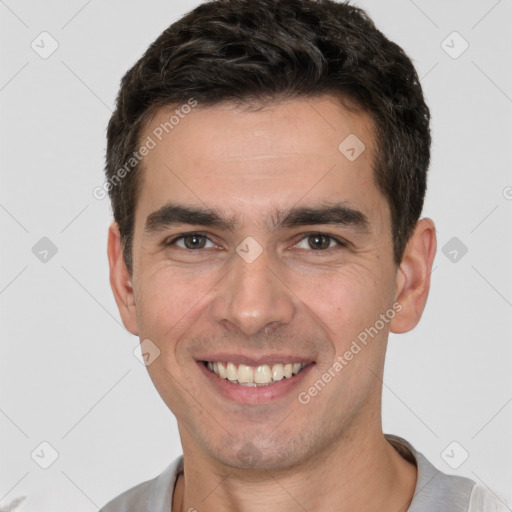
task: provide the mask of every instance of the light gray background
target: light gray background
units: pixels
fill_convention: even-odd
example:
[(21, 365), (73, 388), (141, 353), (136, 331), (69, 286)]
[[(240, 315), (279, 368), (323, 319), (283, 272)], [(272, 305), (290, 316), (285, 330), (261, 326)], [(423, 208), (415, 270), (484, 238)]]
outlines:
[[(165, 27), (200, 2), (190, 1), (52, 0), (47, 2), (0, 0), (2, 62), (0, 76), (2, 186), (0, 196), (1, 248), (0, 301), (1, 305), (0, 492), (1, 511), (18, 498), (28, 496), (16, 511), (93, 512), (116, 494), (161, 472), (181, 451), (175, 420), (155, 391), (145, 369), (132, 352), (139, 342), (122, 327), (108, 281), (106, 235), (111, 216), (108, 199), (96, 200), (91, 191), (103, 182), (105, 131), (121, 77)], [(468, 476), (492, 489), (512, 506), (512, 388), (511, 355), (512, 282), (510, 268), (512, 257), (512, 181), (510, 148), (512, 140), (511, 1), (371, 0), (353, 2), (367, 9), (381, 30), (403, 47), (415, 62), (433, 116), (433, 155), (425, 214), (437, 222), (439, 248), (432, 277), (431, 295), (421, 324), (411, 333), (391, 338), (384, 382), (384, 431), (406, 437), (442, 471)], [(43, 263), (31, 250), (42, 237), (48, 237), (59, 251)], [(34, 40), (40, 52), (50, 50), (51, 41), (40, 32), (47, 31), (60, 47), (45, 60), (30, 47)], [(52, 450), (40, 442), (47, 441), (59, 454), (48, 470), (38, 465), (51, 462)], [(455, 471), (446, 463), (461, 460), (466, 450), (470, 456)], [(443, 247), (455, 236), (458, 246)], [(460, 244), (468, 248), (462, 257)]]

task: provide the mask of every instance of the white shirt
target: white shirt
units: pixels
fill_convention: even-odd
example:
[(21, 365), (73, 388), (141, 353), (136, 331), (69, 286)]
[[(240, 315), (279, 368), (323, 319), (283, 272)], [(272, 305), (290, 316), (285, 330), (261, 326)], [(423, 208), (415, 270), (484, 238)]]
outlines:
[[(463, 477), (445, 474), (434, 467), (420, 452), (416, 451), (412, 445), (402, 438), (393, 435), (385, 434), (386, 438), (400, 454), (404, 458), (416, 464), (418, 471), (418, 475), (413, 499), (407, 512), (510, 512), (509, 508), (496, 495), (486, 488), (476, 484), (473, 480)], [(172, 498), (176, 481), (179, 474), (183, 472), (183, 455), (175, 459), (159, 476), (135, 486), (115, 498), (103, 507), (99, 512), (172, 512)]]

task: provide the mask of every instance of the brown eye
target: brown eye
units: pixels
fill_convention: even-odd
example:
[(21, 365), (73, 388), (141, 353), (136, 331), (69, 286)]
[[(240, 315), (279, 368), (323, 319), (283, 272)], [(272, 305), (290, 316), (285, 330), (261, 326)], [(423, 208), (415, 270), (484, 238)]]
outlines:
[(206, 243), (206, 238), (204, 235), (192, 234), (191, 235), (187, 235), (183, 237), (183, 241), (185, 248), (190, 249), (203, 249)]
[(308, 244), (313, 250), (317, 250), (328, 249), (331, 241), (331, 237), (327, 235), (323, 234), (313, 234), (308, 236)]
[(171, 240), (165, 243), (166, 246), (176, 246), (182, 249), (195, 250), (201, 249), (208, 248), (207, 244), (210, 243), (210, 248), (215, 246), (209, 239), (206, 235), (199, 233), (187, 233), (182, 235), (178, 236)]
[(330, 254), (331, 250), (344, 248), (347, 244), (342, 240), (340, 240), (331, 235), (323, 233), (310, 233), (304, 235), (294, 247), (302, 250), (306, 250), (310, 252), (313, 250), (319, 254), (323, 253)]

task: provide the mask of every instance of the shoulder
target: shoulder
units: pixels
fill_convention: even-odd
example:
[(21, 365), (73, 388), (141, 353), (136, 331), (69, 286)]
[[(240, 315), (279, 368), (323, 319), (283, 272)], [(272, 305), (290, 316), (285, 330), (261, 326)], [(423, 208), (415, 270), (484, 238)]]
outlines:
[(154, 478), (143, 482), (127, 490), (107, 503), (99, 512), (149, 512), (155, 510), (171, 510), (172, 498), (175, 483), (178, 475), (183, 469), (183, 456), (180, 456), (171, 463), (161, 474)]
[(474, 485), (469, 504), (468, 512), (510, 512), (510, 510), (503, 501), (502, 501), (488, 489), (479, 485)]
[(150, 491), (152, 485), (156, 479), (152, 479), (137, 485), (124, 492), (107, 503), (99, 512), (129, 512), (137, 510), (142, 512), (149, 510), (148, 506)]
[(417, 466), (418, 474), (413, 499), (407, 512), (424, 512), (429, 511), (446, 512), (511, 512), (504, 503), (490, 490), (479, 485), (471, 479), (461, 476), (446, 474), (435, 467), (427, 458), (404, 439), (390, 434), (385, 434), (386, 438), (403, 457)]

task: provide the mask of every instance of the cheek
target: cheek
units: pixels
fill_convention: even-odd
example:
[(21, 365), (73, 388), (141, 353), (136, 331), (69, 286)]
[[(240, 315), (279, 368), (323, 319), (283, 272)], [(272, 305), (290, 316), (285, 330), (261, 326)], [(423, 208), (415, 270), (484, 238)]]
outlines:
[(164, 352), (169, 355), (176, 352), (176, 349), (183, 334), (187, 332), (206, 303), (208, 294), (214, 286), (215, 282), (213, 275), (211, 280), (205, 276), (201, 279), (185, 278), (181, 269), (163, 267), (143, 275), (139, 280), (143, 284), (136, 299), (139, 330), (140, 339), (149, 338)]
[[(195, 382), (189, 382), (187, 376), (190, 371), (190, 361), (185, 350), (180, 349), (194, 331), (194, 327), (207, 300), (208, 293), (214, 285), (215, 280), (203, 279), (192, 279), (192, 276), (185, 276), (178, 268), (162, 267), (156, 270), (149, 271), (139, 277), (139, 282), (143, 284), (138, 291), (136, 299), (140, 340), (151, 340), (150, 348), (158, 355), (146, 368), (151, 379), (160, 396), (170, 409), (179, 415), (185, 415), (192, 407), (187, 401), (188, 396), (200, 396), (200, 390), (195, 388)], [(187, 382), (187, 393), (183, 392), (183, 382)], [(195, 414), (201, 414), (200, 409)]]
[(324, 325), (340, 350), (363, 330), (373, 324), (389, 307), (391, 285), (385, 279), (386, 272), (382, 268), (376, 271), (374, 267), (358, 265), (347, 265), (333, 272), (329, 272), (324, 278), (317, 275), (315, 279), (303, 278), (302, 283), (294, 285), (298, 295), (320, 323)]

